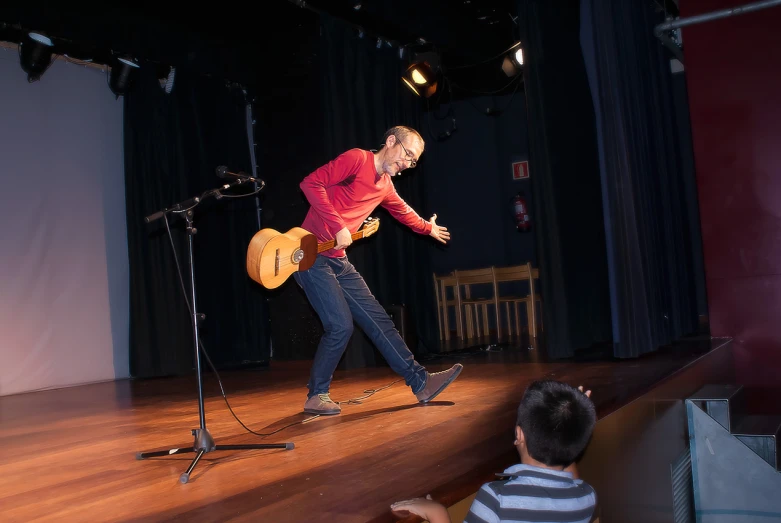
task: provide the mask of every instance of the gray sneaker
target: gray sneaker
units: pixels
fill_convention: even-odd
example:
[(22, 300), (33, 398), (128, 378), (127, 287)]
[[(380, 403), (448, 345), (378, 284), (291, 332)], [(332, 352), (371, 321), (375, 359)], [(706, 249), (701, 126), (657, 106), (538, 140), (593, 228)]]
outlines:
[(422, 403), (426, 403), (432, 400), (446, 388), (449, 384), (453, 382), (463, 369), (463, 365), (459, 363), (447, 370), (435, 373), (428, 373), (425, 388), (416, 394), (416, 398)]
[(313, 396), (307, 400), (304, 406), (304, 412), (306, 413), (320, 415), (333, 415), (340, 414), (341, 410), (340, 406), (330, 399), (329, 393), (325, 393), (319, 394)]

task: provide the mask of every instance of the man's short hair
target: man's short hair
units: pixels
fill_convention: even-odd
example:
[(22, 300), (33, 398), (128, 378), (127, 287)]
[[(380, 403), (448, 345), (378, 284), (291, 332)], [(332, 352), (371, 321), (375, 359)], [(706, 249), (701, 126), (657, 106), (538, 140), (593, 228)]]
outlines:
[(422, 147), (425, 147), (425, 142), (420, 134), (414, 129), (409, 126), (395, 126), (387, 130), (384, 135), (382, 141), (384, 145), (388, 137), (392, 135), (396, 137), (397, 141), (402, 141), (411, 134), (415, 136), (419, 140)]
[(589, 443), (596, 421), (596, 410), (590, 398), (576, 388), (561, 382), (550, 380), (539, 380), (529, 385), (525, 392), (518, 409), (517, 424), (523, 431), (529, 455), (534, 459), (549, 466), (567, 466), (576, 461)]

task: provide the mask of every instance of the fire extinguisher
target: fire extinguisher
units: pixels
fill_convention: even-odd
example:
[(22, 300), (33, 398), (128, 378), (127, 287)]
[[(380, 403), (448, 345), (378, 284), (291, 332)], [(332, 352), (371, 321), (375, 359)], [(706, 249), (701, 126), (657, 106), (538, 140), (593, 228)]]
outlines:
[(531, 225), (528, 207), (522, 191), (512, 198), (513, 209), (513, 213), (516, 226), (519, 231), (524, 232), (530, 230)]

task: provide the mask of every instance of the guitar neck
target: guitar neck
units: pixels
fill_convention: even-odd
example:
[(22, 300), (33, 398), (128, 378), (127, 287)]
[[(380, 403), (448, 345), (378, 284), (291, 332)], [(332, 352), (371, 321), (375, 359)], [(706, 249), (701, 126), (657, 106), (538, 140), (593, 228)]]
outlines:
[[(325, 242), (318, 244), (318, 253), (321, 253), (325, 251), (329, 250), (333, 248), (335, 244), (335, 240), (330, 240)], [(353, 241), (363, 238), (365, 232), (361, 231), (352, 234), (351, 237)]]

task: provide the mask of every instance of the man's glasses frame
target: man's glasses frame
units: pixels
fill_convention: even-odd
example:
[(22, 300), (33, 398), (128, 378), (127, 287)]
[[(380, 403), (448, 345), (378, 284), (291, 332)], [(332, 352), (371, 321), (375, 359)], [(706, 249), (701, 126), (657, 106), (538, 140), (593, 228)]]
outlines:
[(398, 142), (401, 146), (405, 153), (408, 160), (410, 164), (411, 169), (412, 168), (416, 167), (417, 163), (417, 160), (415, 160), (413, 155), (408, 151), (401, 141), (402, 140), (398, 140)]

